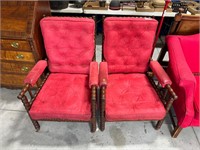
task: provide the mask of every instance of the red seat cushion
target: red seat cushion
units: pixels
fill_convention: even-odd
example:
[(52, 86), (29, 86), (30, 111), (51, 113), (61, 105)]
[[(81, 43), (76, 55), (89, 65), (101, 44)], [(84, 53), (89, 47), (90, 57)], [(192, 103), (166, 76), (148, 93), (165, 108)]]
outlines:
[(30, 114), (32, 118), (33, 119), (37, 120), (44, 119), (52, 119), (73, 120), (81, 120), (86, 121), (90, 120), (91, 116), (91, 114), (90, 95), (89, 97), (90, 92), (88, 88), (89, 87), (88, 83), (89, 83), (88, 75), (72, 74), (56, 73), (52, 73), (48, 78), (35, 100), (30, 110)]
[(110, 74), (108, 77), (108, 82), (106, 94), (106, 116), (105, 116), (107, 121), (126, 120), (156, 120), (163, 119), (165, 115), (166, 112), (164, 107), (157, 94), (153, 88), (145, 74)]

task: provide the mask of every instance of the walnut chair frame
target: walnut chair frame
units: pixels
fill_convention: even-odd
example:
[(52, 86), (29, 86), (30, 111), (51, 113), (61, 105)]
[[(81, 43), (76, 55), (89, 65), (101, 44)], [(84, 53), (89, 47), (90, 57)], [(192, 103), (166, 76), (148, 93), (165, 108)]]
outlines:
[[(38, 121), (62, 121), (83, 122), (89, 122), (91, 126), (91, 132), (95, 132), (96, 130), (96, 108), (97, 94), (98, 80), (95, 79), (98, 79), (98, 64), (95, 60), (95, 22), (93, 17), (93, 19), (89, 18), (71, 17), (47, 17), (42, 20), (50, 18), (55, 18), (55, 20), (60, 21), (59, 19), (66, 21), (71, 21), (71, 20), (75, 22), (84, 22), (84, 21), (84, 19), (89, 19), (85, 21), (86, 22), (92, 23), (94, 30), (91, 29), (91, 32), (94, 31), (93, 36), (94, 44), (94, 48), (90, 51), (93, 51), (93, 56), (92, 60), (90, 64), (90, 69), (94, 69), (93, 70), (89, 70), (89, 79), (88, 81), (90, 88), (88, 87), (90, 98), (89, 96), (89, 101), (91, 104), (91, 110), (89, 110), (91, 113), (91, 117), (89, 120), (75, 119), (65, 119), (53, 117), (51, 118), (33, 119), (30, 113), (30, 111), (35, 101), (35, 100), (42, 90), (43, 87), (48, 80), (50, 75), (51, 75), (51, 72), (49, 68), (49, 59), (43, 60), (38, 61), (38, 62), (32, 69), (27, 76), (24, 81), (25, 85), (17, 97), (17, 98), (21, 100), (36, 130), (36, 132), (38, 132), (40, 128)], [(92, 77), (90, 75), (92, 71), (94, 73)], [(42, 82), (38, 81), (42, 78)], [(35, 86), (37, 83), (37, 87)], [(34, 93), (33, 95), (33, 91), (34, 89)], [(92, 65), (93, 68), (91, 68)]]
[[(157, 94), (165, 110), (165, 115), (159, 120), (158, 121), (155, 128), (159, 130), (161, 126), (174, 101), (175, 100), (177, 99), (177, 95), (176, 95), (171, 87), (171, 81), (168, 76), (165, 72), (163, 68), (161, 67), (157, 61), (153, 61), (153, 60), (149, 58), (148, 64), (148, 68), (144, 74), (148, 79), (153, 88)], [(137, 22), (137, 18), (129, 17), (108, 17), (104, 19), (104, 24), (103, 47), (103, 51), (102, 55), (103, 60), (100, 64), (99, 76), (100, 96), (100, 130), (103, 131), (105, 130), (105, 122), (109, 121), (111, 121), (106, 119), (106, 115), (107, 111), (106, 109), (107, 97), (107, 89), (109, 84), (109, 74), (115, 74), (113, 73), (109, 73), (109, 63), (107, 63), (108, 60), (106, 59), (105, 52), (105, 25), (106, 27), (105, 23), (106, 21), (111, 22), (107, 24), (113, 24), (113, 28), (119, 21), (124, 22), (129, 21), (130, 26), (125, 28), (133, 29), (133, 27), (130, 27), (132, 22), (136, 21), (134, 20), (135, 18)], [(115, 120), (113, 119), (112, 121), (126, 121), (147, 120), (156, 120), (150, 117), (150, 119), (143, 119), (139, 118), (129, 119), (120, 119)], [(143, 22), (146, 18), (139, 18), (139, 19), (139, 21)], [(124, 72), (124, 74), (131, 74), (131, 72)], [(116, 84), (115, 88), (119, 87)], [(133, 91), (134, 93), (134, 89), (130, 89)], [(151, 56), (153, 54), (150, 54), (150, 58)], [(152, 41), (152, 45), (153, 47), (153, 43)], [(145, 19), (143, 20), (141, 20), (140, 19)], [(150, 18), (147, 19), (146, 20), (150, 20), (148, 19)], [(109, 51), (108, 48), (107, 51)], [(113, 33), (114, 34), (115, 30)]]

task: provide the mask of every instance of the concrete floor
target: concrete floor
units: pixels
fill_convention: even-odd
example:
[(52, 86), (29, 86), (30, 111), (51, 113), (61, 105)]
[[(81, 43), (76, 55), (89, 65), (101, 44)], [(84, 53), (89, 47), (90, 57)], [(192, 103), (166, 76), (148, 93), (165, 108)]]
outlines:
[[(171, 121), (167, 118), (160, 130), (155, 130), (153, 126), (156, 122), (144, 121), (120, 122), (106, 122), (106, 128), (104, 132), (101, 132), (98, 128), (95, 133), (90, 133), (89, 123), (65, 122), (56, 122), (40, 121), (41, 128), (39, 132), (35, 132), (34, 128), (24, 108), (22, 103), (16, 98), (20, 90), (12, 90), (1, 87), (0, 94), (0, 150), (66, 150), (70, 149), (95, 150), (103, 149), (108, 150), (157, 150), (200, 150), (200, 128), (192, 128), (192, 127), (184, 129), (179, 136), (175, 139), (170, 137), (170, 132), (172, 128)], [(101, 61), (101, 47), (99, 44), (97, 47), (97, 61)], [(157, 59), (156, 58), (159, 50), (156, 48), (153, 58)]]

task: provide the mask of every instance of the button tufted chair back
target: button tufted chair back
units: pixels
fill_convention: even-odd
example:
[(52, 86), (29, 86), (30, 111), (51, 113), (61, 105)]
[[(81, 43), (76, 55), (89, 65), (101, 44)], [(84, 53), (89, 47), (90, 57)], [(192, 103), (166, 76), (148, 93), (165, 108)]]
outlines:
[(78, 18), (80, 19), (69, 17), (45, 17), (40, 23), (43, 36), (44, 40), (45, 47), (48, 59), (49, 70), (53, 73), (59, 72), (60, 73), (80, 73), (89, 74), (89, 65), (93, 58), (94, 54), (95, 44), (94, 36), (95, 27), (94, 20), (87, 18)]
[(104, 53), (103, 51), (105, 61), (107, 61), (108, 65), (108, 72), (111, 73), (118, 73), (122, 72), (127, 73), (133, 73), (135, 72), (140, 73), (144, 73), (147, 69), (148, 64), (152, 53), (154, 39), (158, 23), (155, 19), (147, 18), (134, 18), (128, 17), (124, 18), (114, 17), (109, 17), (104, 20), (104, 48), (103, 46)]

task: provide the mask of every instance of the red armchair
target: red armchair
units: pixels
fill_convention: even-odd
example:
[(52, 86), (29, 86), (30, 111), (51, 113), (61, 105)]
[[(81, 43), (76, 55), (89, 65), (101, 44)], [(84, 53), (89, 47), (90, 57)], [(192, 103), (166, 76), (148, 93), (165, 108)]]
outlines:
[[(173, 102), (177, 98), (171, 87), (171, 81), (168, 76), (157, 61), (150, 60), (153, 49), (153, 44), (158, 22), (154, 19), (146, 18), (136, 18), (126, 17), (122, 18), (118, 17), (107, 17), (104, 21), (103, 61), (105, 61), (100, 63), (100, 72), (99, 76), (100, 88), (100, 128), (103, 132), (105, 128), (105, 121), (120, 121), (143, 120), (159, 120), (156, 126), (156, 130), (160, 128), (167, 113)], [(154, 77), (157, 77), (159, 82), (156, 87)], [(169, 92), (170, 97), (167, 99), (167, 92)]]
[[(32, 69), (24, 81), (25, 83), (25, 87), (21, 92), (18, 97), (23, 103), (37, 132), (40, 127), (38, 121), (43, 120), (68, 121), (76, 121), (91, 122), (91, 130), (93, 133), (96, 129), (96, 91), (98, 83), (98, 63), (93, 61), (95, 51), (95, 23), (93, 19), (85, 18), (61, 17), (47, 17), (42, 19), (40, 23), (45, 46), (47, 56), (47, 60), (40, 60)], [(47, 68), (48, 72), (40, 88), (39, 88), (34, 96), (31, 92), (31, 88), (35, 85), (40, 76), (43, 74)], [(29, 91), (31, 98), (30, 101), (26, 95)]]
[(178, 96), (178, 98), (174, 103), (173, 105), (174, 109), (177, 119), (177, 124), (174, 131), (172, 135), (173, 137), (177, 137), (181, 130), (184, 128), (191, 126), (200, 126), (200, 117), (199, 100), (200, 102), (199, 93), (199, 78), (200, 73), (199, 62), (199, 49), (200, 51), (199, 42), (200, 34), (193, 34), (195, 35), (179, 36), (167, 36), (166, 40), (167, 48), (168, 46), (169, 58), (169, 65), (167, 71), (169, 75), (173, 82), (172, 86)]

